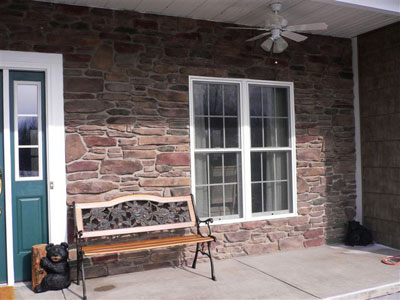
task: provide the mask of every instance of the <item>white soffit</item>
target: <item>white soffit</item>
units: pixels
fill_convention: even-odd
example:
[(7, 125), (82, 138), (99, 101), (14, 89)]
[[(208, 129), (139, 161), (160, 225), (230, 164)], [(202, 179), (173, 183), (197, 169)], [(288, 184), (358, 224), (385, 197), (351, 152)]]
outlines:
[[(400, 0), (282, 0), (283, 7), (280, 14), (288, 20), (290, 25), (324, 22), (328, 24), (328, 29), (324, 31), (316, 31), (312, 33), (339, 37), (350, 38), (375, 29), (400, 21)], [(121, 10), (132, 10), (144, 13), (182, 17), (251, 26), (263, 26), (266, 14), (269, 10), (269, 4), (277, 0), (36, 0), (47, 2)]]

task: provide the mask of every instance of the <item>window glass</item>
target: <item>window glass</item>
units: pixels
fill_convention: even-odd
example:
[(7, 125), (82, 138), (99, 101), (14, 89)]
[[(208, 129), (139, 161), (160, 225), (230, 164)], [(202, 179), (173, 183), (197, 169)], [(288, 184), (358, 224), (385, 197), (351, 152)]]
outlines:
[(14, 115), (15, 113), (15, 123), (16, 137), (15, 141), (17, 161), (18, 161), (16, 173), (20, 177), (36, 177), (40, 176), (40, 172), (39, 168), (40, 164), (40, 154), (41, 142), (39, 138), (40, 120), (40, 84), (28, 82), (17, 82), (14, 91), (16, 97)]

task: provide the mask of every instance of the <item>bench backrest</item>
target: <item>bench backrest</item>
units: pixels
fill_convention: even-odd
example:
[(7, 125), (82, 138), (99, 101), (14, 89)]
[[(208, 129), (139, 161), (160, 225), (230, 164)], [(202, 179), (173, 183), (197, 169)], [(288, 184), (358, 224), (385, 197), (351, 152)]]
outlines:
[(197, 222), (193, 204), (191, 196), (163, 197), (153, 195), (139, 194), (120, 197), (109, 201), (85, 203), (74, 203), (74, 211), (76, 230), (82, 232), (82, 237), (93, 237), (134, 233), (183, 228), (195, 226)]

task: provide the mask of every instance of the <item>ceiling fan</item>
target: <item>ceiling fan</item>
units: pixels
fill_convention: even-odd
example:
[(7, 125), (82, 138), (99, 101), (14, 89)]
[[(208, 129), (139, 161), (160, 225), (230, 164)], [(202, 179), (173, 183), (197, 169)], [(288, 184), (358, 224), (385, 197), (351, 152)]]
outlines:
[(324, 30), (328, 28), (327, 23), (316, 23), (310, 24), (294, 25), (288, 26), (288, 21), (284, 18), (278, 14), (282, 7), (282, 4), (279, 2), (275, 2), (270, 5), (270, 7), (274, 14), (268, 14), (265, 23), (265, 27), (226, 27), (232, 29), (247, 29), (267, 31), (258, 35), (247, 40), (248, 42), (257, 40), (267, 36), (272, 35), (267, 39), (259, 46), (266, 51), (271, 51), (271, 48), (273, 53), (281, 53), (288, 47), (288, 43), (281, 37), (285, 37), (294, 41), (299, 42), (306, 40), (308, 37), (295, 32), (298, 32), (320, 30)]

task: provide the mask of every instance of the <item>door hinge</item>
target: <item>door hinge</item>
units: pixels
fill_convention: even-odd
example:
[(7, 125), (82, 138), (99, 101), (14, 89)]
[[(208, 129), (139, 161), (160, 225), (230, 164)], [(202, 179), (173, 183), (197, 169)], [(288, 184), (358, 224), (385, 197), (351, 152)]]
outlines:
[(49, 186), (50, 189), (54, 189), (54, 182), (52, 181), (50, 181)]

